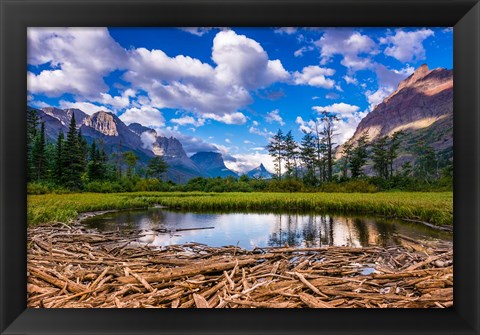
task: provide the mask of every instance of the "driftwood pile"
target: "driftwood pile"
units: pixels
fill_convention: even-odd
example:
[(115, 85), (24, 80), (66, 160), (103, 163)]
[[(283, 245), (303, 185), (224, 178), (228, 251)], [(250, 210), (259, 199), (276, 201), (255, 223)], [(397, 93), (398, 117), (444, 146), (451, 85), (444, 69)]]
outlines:
[(395, 307), (426, 308), (433, 307), (444, 308), (453, 306), (453, 256), (451, 243), (445, 242), (427, 245), (399, 236), (406, 242), (405, 246), (387, 248), (377, 247), (358, 248), (342, 247), (308, 248), (266, 248), (249, 251), (233, 246), (215, 248), (200, 244), (189, 244), (159, 248), (138, 244), (138, 231), (128, 238), (115, 232), (100, 233), (79, 225), (71, 227), (62, 224), (51, 226), (42, 226), (28, 229), (28, 260), (27, 307), (62, 308), (136, 308), (149, 307), (172, 308), (249, 308), (253, 307), (276, 308), (390, 308)]

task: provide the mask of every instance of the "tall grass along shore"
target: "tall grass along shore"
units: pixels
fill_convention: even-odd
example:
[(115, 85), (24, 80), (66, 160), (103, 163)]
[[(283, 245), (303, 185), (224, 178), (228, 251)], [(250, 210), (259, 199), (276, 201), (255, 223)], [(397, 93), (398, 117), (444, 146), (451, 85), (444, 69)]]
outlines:
[(387, 216), (425, 221), (437, 225), (453, 225), (453, 192), (447, 192), (386, 192), (369, 194), (361, 193), (215, 193), (193, 192), (137, 192), (133, 193), (92, 193), (58, 194), (28, 195), (27, 217), (29, 225), (52, 222), (68, 222), (76, 218), (79, 213), (92, 211), (118, 209), (145, 208), (155, 205), (161, 205), (173, 209), (200, 211), (207, 210), (215, 211), (219, 210), (230, 211), (305, 211), (347, 213)]

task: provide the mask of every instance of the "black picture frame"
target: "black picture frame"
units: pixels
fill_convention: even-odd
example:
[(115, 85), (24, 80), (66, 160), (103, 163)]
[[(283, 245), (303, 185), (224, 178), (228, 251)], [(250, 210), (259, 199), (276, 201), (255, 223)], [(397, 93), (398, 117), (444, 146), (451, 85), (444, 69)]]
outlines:
[[(480, 3), (472, 0), (416, 0), (328, 0), (324, 1), (264, 0), (205, 0), (149, 1), (120, 0), (114, 1), (0, 0), (1, 45), (0, 140), (1, 167), (0, 172), (0, 333), (5, 334), (204, 334), (294, 334), (298, 333), (351, 334), (405, 334), (409, 333), (430, 334), (478, 334), (480, 327), (479, 314), (480, 252), (479, 218), (480, 122)], [(168, 310), (26, 309), (26, 122), (24, 113), (26, 100), (26, 28), (30, 26), (298, 26), (423, 26), (454, 26), (454, 274), (455, 278), (454, 307), (449, 309), (369, 310), (257, 310)]]

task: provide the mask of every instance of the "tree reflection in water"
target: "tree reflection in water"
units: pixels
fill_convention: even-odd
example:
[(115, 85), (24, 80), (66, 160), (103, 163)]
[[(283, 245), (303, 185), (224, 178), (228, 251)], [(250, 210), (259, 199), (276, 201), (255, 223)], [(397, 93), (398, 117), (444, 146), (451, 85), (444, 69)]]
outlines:
[(277, 215), (274, 230), (269, 234), (268, 246), (292, 246), (319, 247), (333, 245), (342, 245), (356, 247), (375, 245), (379, 245), (386, 246), (394, 242), (391, 236), (396, 230), (395, 225), (385, 221), (379, 220), (374, 221), (362, 218), (353, 218), (335, 217), (328, 215), (320, 215), (312, 214), (308, 215), (288, 214)]
[[(145, 236), (140, 242), (157, 246), (162, 246), (195, 242), (214, 246), (235, 245), (250, 249), (257, 247), (274, 246), (284, 246), (319, 247), (333, 245), (358, 247), (376, 245), (386, 246), (402, 244), (396, 238), (394, 233), (402, 234), (415, 239), (434, 238), (451, 239), (451, 234), (447, 236), (443, 233), (421, 225), (403, 222), (389, 219), (309, 213), (245, 213), (179, 212), (160, 209), (151, 209), (147, 210), (137, 210), (109, 213), (91, 218), (85, 221), (88, 226), (96, 228), (102, 231), (115, 231), (124, 232), (127, 236), (132, 229), (141, 230)], [(183, 228), (180, 233), (176, 231)]]
[[(301, 235), (298, 229), (299, 218), (298, 214), (278, 214), (275, 224), (276, 230), (269, 236), (268, 245), (271, 246), (283, 246), (285, 245), (292, 246), (301, 245)], [(285, 228), (282, 223), (286, 223)]]

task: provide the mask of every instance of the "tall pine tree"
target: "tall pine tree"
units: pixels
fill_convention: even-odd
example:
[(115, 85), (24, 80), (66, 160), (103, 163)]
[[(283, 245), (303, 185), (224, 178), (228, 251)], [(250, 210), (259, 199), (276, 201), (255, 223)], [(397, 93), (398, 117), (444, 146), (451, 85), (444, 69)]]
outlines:
[(389, 164), (387, 151), (388, 149), (388, 136), (381, 136), (375, 140), (372, 144), (372, 156), (371, 156), (373, 163), (373, 167), (379, 177), (387, 179), (389, 174), (389, 168), (388, 170)]
[(301, 142), (300, 153), (300, 160), (302, 161), (304, 170), (303, 179), (305, 183), (311, 186), (316, 186), (317, 180), (315, 173), (316, 159), (316, 147), (315, 138), (312, 132), (305, 132)]
[(39, 181), (45, 180), (47, 168), (46, 170), (46, 154), (45, 131), (45, 123), (41, 122), (40, 132), (37, 133), (34, 139), (34, 142), (32, 150), (32, 160), (33, 166), (34, 180)]
[(63, 152), (63, 165), (62, 184), (72, 190), (79, 190), (82, 186), (82, 181), (81, 177), (84, 171), (84, 154), (79, 141), (78, 133), (76, 128), (75, 116), (73, 112)]
[(147, 173), (148, 176), (151, 176), (155, 178), (161, 179), (162, 175), (167, 171), (168, 167), (168, 165), (163, 158), (164, 157), (158, 156), (153, 157), (148, 164)]
[(27, 178), (29, 182), (35, 179), (35, 172), (33, 154), (33, 150), (35, 139), (37, 135), (37, 130), (39, 119), (37, 111), (34, 109), (30, 109), (32, 110), (27, 110)]
[(87, 176), (89, 181), (98, 180), (102, 180), (106, 179), (107, 175), (106, 166), (106, 156), (104, 150), (100, 151), (100, 148), (97, 146), (95, 140), (90, 147), (89, 157), (90, 157), (87, 167)]
[(390, 139), (389, 144), (389, 148), (387, 153), (389, 169), (390, 169), (390, 177), (393, 177), (394, 172), (393, 165), (393, 164), (395, 160), (398, 156), (398, 150), (400, 146), (401, 140), (405, 133), (404, 131), (398, 131), (394, 133)]
[(353, 147), (353, 143), (349, 141), (347, 141), (347, 142), (343, 144), (342, 154), (343, 154), (342, 170), (343, 178), (347, 178), (348, 176), (348, 170), (350, 166), (351, 158)]
[(276, 175), (276, 177), (280, 180), (282, 176), (282, 165), (284, 160), (285, 150), (285, 138), (281, 129), (279, 129), (277, 133), (270, 139), (270, 143), (266, 147), (271, 157), (273, 157)]
[(334, 124), (335, 121), (338, 121), (338, 117), (334, 114), (325, 111), (321, 111), (321, 120), (323, 124), (323, 129), (321, 133), (323, 137), (323, 141), (325, 146), (326, 160), (326, 174), (325, 178), (328, 180), (332, 180), (333, 170), (333, 148), (336, 143), (333, 142), (333, 138), (336, 134), (334, 132), (335, 129)]
[(357, 178), (363, 175), (362, 167), (366, 164), (368, 156), (367, 148), (368, 142), (368, 135), (365, 131), (358, 139), (355, 147), (352, 151), (352, 156), (350, 162), (352, 178)]
[(285, 163), (287, 177), (291, 178), (292, 177), (298, 178), (298, 169), (297, 165), (298, 155), (298, 145), (294, 139), (291, 130), (286, 135), (284, 139), (285, 158), (286, 164)]
[(63, 179), (64, 161), (63, 162), (64, 156), (63, 152), (64, 148), (64, 136), (63, 131), (60, 131), (57, 138), (54, 162), (53, 176), (55, 180), (57, 183), (61, 183)]

